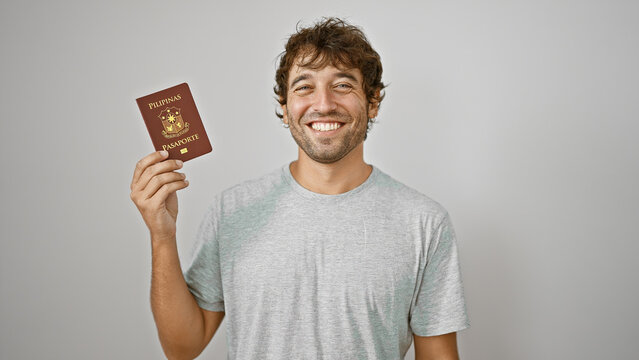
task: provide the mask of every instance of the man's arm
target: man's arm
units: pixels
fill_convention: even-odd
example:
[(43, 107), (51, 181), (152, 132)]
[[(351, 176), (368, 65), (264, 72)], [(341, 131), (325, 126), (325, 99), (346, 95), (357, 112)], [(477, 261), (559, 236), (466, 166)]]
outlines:
[(225, 312), (215, 312), (201, 309), (188, 289), (181, 270), (175, 241), (165, 243), (153, 243), (151, 294), (151, 305), (161, 345), (168, 359), (192, 359), (198, 356), (214, 336), (225, 315)]
[(456, 339), (456, 332), (446, 334), (442, 335), (425, 337), (414, 335), (415, 360), (458, 360), (459, 358)]
[(182, 161), (166, 160), (168, 153), (163, 151), (149, 154), (137, 163), (131, 184), (131, 198), (140, 212), (151, 234), (152, 259), (151, 306), (163, 349), (168, 359), (192, 359), (201, 353), (213, 336), (222, 321), (225, 313), (206, 311), (200, 308), (188, 288), (181, 270), (176, 241), (176, 222), (178, 210), (178, 201), (176, 191), (188, 186), (185, 175), (174, 171), (182, 167)]

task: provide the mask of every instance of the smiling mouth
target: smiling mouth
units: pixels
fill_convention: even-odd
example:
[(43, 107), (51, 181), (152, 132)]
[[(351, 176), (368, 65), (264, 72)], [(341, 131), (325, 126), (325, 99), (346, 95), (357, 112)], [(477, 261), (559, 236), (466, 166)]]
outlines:
[(308, 125), (308, 126), (317, 131), (324, 132), (336, 130), (340, 128), (343, 124), (338, 122), (313, 122)]

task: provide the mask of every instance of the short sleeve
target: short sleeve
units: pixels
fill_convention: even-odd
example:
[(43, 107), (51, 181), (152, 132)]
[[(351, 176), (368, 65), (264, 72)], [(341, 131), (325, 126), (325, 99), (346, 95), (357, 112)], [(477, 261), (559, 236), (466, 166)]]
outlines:
[(434, 336), (462, 330), (470, 326), (467, 315), (455, 234), (453, 227), (448, 214), (446, 214), (440, 223), (434, 230), (430, 236), (427, 255), (421, 279), (419, 281), (410, 315), (410, 326), (414, 334), (421, 336)]
[(224, 303), (218, 240), (218, 219), (219, 213), (216, 201), (207, 210), (199, 226), (197, 233), (190, 264), (184, 273), (184, 277), (189, 290), (191, 292), (199, 306), (203, 309), (211, 311), (224, 311)]

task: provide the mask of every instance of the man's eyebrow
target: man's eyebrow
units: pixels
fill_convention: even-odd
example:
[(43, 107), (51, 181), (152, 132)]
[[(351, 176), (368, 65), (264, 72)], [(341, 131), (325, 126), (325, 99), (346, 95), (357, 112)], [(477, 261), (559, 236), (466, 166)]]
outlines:
[(340, 72), (334, 75), (338, 78), (347, 78), (355, 82), (355, 83), (359, 83), (358, 82), (357, 78), (353, 75), (347, 72)]
[(290, 86), (291, 88), (297, 83), (301, 81), (306, 80), (310, 78), (310, 75), (308, 74), (303, 74), (299, 76), (298, 76), (295, 78), (294, 79)]
[[(353, 75), (347, 72), (339, 72), (335, 74), (336, 79), (337, 78), (346, 78), (351, 80), (355, 82), (356, 84), (359, 83), (356, 77)], [(302, 74), (296, 77), (295, 77), (290, 86), (291, 88), (295, 86), (295, 84), (301, 81), (311, 78), (311, 75), (307, 74)]]

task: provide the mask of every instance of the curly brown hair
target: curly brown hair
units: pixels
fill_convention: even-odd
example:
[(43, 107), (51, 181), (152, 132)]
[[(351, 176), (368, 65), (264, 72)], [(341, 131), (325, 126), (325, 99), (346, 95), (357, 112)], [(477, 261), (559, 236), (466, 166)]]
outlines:
[[(329, 64), (343, 68), (356, 68), (360, 70), (363, 76), (363, 89), (369, 102), (376, 103), (378, 107), (385, 95), (380, 91), (387, 86), (381, 82), (382, 72), (382, 66), (379, 54), (372, 47), (361, 29), (338, 18), (328, 17), (317, 22), (311, 27), (304, 28), (296, 27), (296, 33), (290, 36), (284, 50), (279, 56), (279, 67), (275, 75), (276, 84), (273, 89), (280, 105), (287, 105), (287, 99), (289, 71), (297, 59), (309, 59), (303, 63), (298, 63), (298, 66), (314, 69), (320, 69)], [(283, 115), (276, 111), (276, 115), (282, 120)], [(369, 128), (373, 119), (369, 119)]]

